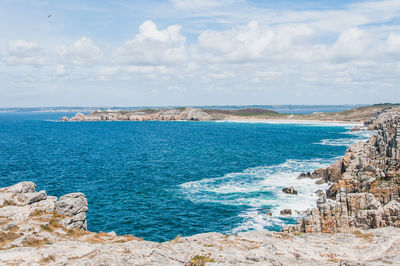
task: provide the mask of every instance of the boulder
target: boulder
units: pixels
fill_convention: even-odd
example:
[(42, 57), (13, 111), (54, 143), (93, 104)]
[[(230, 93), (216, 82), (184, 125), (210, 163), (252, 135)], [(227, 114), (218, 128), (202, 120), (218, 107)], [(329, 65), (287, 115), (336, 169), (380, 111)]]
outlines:
[(282, 192), (289, 194), (292, 194), (297, 195), (298, 193), (298, 191), (293, 188), (295, 187), (291, 186), (289, 187), (284, 188), (283, 187)]
[(86, 213), (88, 210), (88, 205), (86, 197), (83, 193), (71, 193), (61, 197), (55, 204), (55, 210), (58, 214), (69, 216), (61, 221), (61, 222), (65, 227), (70, 229), (73, 228), (78, 228), (86, 230), (87, 228), (86, 217)]
[(283, 215), (292, 215), (292, 210), (290, 209), (284, 209), (280, 211), (280, 214)]

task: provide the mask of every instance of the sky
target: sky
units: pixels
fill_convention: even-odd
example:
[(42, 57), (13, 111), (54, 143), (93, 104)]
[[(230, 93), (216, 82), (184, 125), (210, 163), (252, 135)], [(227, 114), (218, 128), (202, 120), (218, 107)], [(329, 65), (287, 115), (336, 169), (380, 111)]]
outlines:
[(79, 106), (174, 106), (199, 105), (339, 104), (368, 104), (388, 102), (400, 102), (400, 0), (365, 1), (301, 0), (157, 0), (138, 1), (116, 0), (34, 0), (0, 0), (0, 107)]

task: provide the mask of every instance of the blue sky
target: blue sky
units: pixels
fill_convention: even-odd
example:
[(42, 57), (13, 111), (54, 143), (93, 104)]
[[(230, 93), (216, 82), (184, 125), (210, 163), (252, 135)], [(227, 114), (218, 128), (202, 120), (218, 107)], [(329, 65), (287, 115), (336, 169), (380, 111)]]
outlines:
[(0, 106), (106, 106), (184, 105), (269, 104), (350, 104), (386, 102), (400, 102), (400, 0), (366, 1), (302, 1), (208, 0), (88, 1), (0, 0), (0, 94)]

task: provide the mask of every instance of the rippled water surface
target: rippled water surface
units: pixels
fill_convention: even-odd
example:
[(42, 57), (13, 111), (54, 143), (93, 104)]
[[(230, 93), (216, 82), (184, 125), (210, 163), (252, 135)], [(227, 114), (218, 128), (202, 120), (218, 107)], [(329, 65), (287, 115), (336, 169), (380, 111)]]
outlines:
[[(57, 113), (0, 113), (0, 174), (1, 186), (7, 186), (23, 180), (36, 181), (39, 190), (44, 189), (48, 194), (60, 196), (67, 193), (81, 191), (87, 196), (89, 203), (88, 226), (91, 231), (115, 231), (119, 234), (133, 234), (148, 240), (161, 241), (170, 240), (179, 234), (186, 235), (212, 231), (228, 233), (265, 228), (278, 231), (284, 223), (294, 222), (294, 217), (280, 217), (279, 212), (281, 208), (306, 209), (315, 203), (314, 191), (320, 187), (309, 180), (297, 180), (296, 176), (303, 171), (307, 171), (327, 165), (343, 154), (347, 146), (356, 141), (365, 138), (364, 134), (348, 132), (349, 126), (337, 125), (328, 125), (208, 122), (94, 122), (64, 123), (52, 121), (64, 115)], [(284, 195), (280, 189), (291, 184), (299, 190), (299, 196)], [(272, 218), (265, 214), (272, 211)]]

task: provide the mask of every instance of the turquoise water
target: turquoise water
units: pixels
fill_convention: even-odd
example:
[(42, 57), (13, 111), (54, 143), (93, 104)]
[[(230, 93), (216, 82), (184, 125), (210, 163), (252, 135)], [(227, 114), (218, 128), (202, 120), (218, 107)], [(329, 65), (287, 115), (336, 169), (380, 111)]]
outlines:
[[(296, 217), (279, 217), (279, 210), (287, 207), (300, 210), (313, 206), (315, 199), (314, 190), (325, 187), (316, 185), (310, 180), (297, 180), (296, 176), (301, 172), (325, 166), (342, 156), (348, 145), (366, 137), (361, 133), (349, 133), (349, 126), (335, 125), (278, 124), (221, 122), (92, 122), (64, 123), (52, 121), (64, 115), (59, 113), (0, 113), (0, 174), (1, 186), (7, 186), (23, 180), (36, 181), (39, 190), (46, 190), (48, 194), (59, 196), (67, 193), (79, 191), (85, 194), (89, 201), (88, 229), (94, 231), (115, 231), (119, 234), (132, 234), (149, 240), (164, 241), (172, 239), (179, 234), (183, 236), (212, 231), (230, 233), (265, 228), (278, 231), (284, 223), (293, 223)], [(300, 191), (298, 196), (285, 195), (280, 190), (287, 185), (293, 185)], [(264, 214), (273, 211), (273, 218)]]

